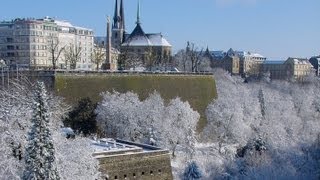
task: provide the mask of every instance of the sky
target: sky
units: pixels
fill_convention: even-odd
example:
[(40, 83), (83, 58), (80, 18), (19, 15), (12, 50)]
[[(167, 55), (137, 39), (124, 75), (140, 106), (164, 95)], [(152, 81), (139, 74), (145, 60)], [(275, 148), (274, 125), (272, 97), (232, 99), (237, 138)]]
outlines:
[[(141, 0), (141, 20), (143, 29), (147, 33), (154, 33), (161, 32), (173, 46), (174, 52), (179, 50), (185, 48), (187, 41), (193, 42), (199, 49), (205, 48), (208, 46), (210, 50), (227, 50), (230, 48), (260, 53), (272, 60), (280, 60), (289, 57), (309, 57), (320, 54), (320, 0)], [(48, 16), (63, 20), (67, 20), (77, 26), (81, 26), (93, 29), (97, 36), (105, 36), (106, 22), (107, 15), (113, 16), (115, 0), (1, 0), (0, 21), (18, 18), (26, 18), (30, 17), (37, 18)], [(127, 31), (131, 32), (135, 26), (137, 5), (137, 0), (124, 0)]]

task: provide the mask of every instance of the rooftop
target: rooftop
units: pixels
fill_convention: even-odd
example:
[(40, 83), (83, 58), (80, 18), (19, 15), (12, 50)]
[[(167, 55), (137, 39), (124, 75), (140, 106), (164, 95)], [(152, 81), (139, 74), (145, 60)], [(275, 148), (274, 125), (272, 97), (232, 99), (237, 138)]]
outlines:
[(162, 151), (167, 152), (167, 150), (161, 149), (161, 148), (145, 144), (143, 144), (127, 141), (116, 139), (108, 138), (105, 138), (92, 142), (92, 147), (93, 147), (95, 151), (93, 154), (96, 158), (109, 156), (120, 155), (128, 154), (141, 153), (156, 152), (160, 152)]

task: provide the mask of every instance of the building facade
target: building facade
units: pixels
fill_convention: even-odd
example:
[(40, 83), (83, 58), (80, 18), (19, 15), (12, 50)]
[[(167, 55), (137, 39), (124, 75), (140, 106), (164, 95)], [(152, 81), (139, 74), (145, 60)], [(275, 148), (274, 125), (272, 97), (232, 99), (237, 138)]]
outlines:
[[(54, 68), (69, 68), (71, 63), (76, 66), (77, 69), (91, 69), (91, 56), (93, 49), (93, 31), (89, 29), (74, 26), (70, 23), (66, 21), (60, 21), (47, 17), (40, 19), (17, 19), (10, 21), (0, 22), (0, 58), (5, 60), (7, 64), (12, 67), (35, 68)], [(75, 53), (77, 54), (76, 59), (70, 56)]]
[(100, 166), (100, 171), (102, 174), (102, 179), (107, 180), (137, 179), (142, 180), (149, 180), (153, 179), (160, 180), (171, 180), (173, 179), (170, 160), (170, 155), (168, 150), (163, 150), (163, 149), (152, 146), (125, 141), (120, 140), (108, 139), (102, 139), (97, 142), (93, 143), (93, 145), (96, 150), (93, 154), (94, 158), (98, 159)]

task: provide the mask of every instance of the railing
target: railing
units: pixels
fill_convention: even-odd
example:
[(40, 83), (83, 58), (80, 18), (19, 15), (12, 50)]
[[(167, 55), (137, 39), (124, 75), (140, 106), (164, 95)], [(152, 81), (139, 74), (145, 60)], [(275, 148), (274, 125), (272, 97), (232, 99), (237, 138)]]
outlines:
[(10, 74), (10, 76), (14, 74), (21, 74), (35, 76), (53, 76), (57, 74), (64, 74), (68, 75), (73, 74), (125, 74), (132, 75), (137, 74), (137, 75), (141, 74), (152, 75), (156, 74), (163, 75), (213, 75), (213, 73), (209, 72), (185, 72), (165, 71), (126, 71), (128, 70), (119, 71), (99, 70), (100, 71), (92, 70), (20, 70), (4, 69), (0, 70), (5, 74)]

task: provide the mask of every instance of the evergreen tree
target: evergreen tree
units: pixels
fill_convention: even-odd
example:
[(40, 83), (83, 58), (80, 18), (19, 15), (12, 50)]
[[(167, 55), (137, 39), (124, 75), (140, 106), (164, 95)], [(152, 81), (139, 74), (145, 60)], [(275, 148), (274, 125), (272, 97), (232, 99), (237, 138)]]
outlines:
[(202, 173), (197, 164), (194, 161), (190, 163), (186, 168), (184, 172), (183, 177), (182, 179), (185, 180), (196, 180), (202, 178)]
[(49, 127), (49, 119), (48, 108), (46, 90), (43, 82), (37, 82), (34, 96), (33, 109), (33, 116), (31, 120), (32, 124), (31, 130), (28, 136), (28, 144), (26, 147), (26, 153), (25, 158), (26, 168), (23, 175), (23, 179), (28, 180), (55, 180), (60, 179), (57, 171), (55, 167), (55, 152), (50, 130)]
[(70, 127), (74, 130), (79, 133), (83, 133), (84, 135), (88, 135), (94, 133), (96, 133), (96, 113), (95, 115), (96, 104), (92, 102), (89, 98), (84, 98), (79, 101), (77, 106), (70, 112), (69, 112), (68, 116), (64, 121), (64, 125), (68, 127)]

